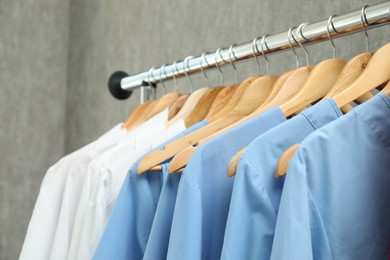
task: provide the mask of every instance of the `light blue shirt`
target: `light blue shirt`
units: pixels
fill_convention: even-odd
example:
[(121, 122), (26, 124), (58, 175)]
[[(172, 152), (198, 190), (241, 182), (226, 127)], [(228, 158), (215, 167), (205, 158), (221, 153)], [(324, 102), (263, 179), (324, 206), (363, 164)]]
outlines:
[(290, 146), (302, 142), (304, 138), (317, 129), (338, 118), (342, 113), (332, 99), (328, 99), (307, 109), (300, 114), (268, 131), (254, 140), (240, 157), (234, 184), (225, 233), (221, 259), (270, 259), (273, 238), (279, 204), (284, 182), (284, 177), (277, 179), (275, 177), (276, 166), (279, 158)]
[(273, 244), (271, 259), (297, 259), (301, 260), (310, 259), (358, 259), (387, 259), (390, 224), (390, 98), (384, 94), (380, 94), (360, 105), (339, 119), (318, 130), (304, 140), (289, 165), (281, 200)]
[[(141, 175), (136, 174), (136, 170), (141, 159), (139, 159), (131, 168), (127, 175), (103, 235), (95, 252), (93, 259), (142, 259), (149, 235), (164, 178), (167, 171), (165, 170), (162, 174), (157, 172), (146, 172)], [(156, 149), (161, 149), (164, 145), (192, 132), (206, 125), (209, 121), (205, 120), (187, 129)], [(166, 164), (162, 165), (166, 170)]]
[[(160, 197), (158, 203), (149, 238), (143, 259), (145, 260), (166, 259), (173, 215), (176, 199), (179, 184), (181, 176), (181, 173), (173, 174), (167, 174), (162, 189)], [(163, 171), (167, 171), (168, 163), (163, 166)]]
[(282, 112), (279, 107), (275, 107), (262, 114), (219, 135), (200, 146), (193, 155), (181, 177), (174, 212), (169, 243), (167, 258), (172, 260), (183, 259), (189, 260), (194, 259), (220, 259), (224, 233), (232, 189), (234, 179), (227, 176), (227, 170), (229, 162), (233, 155), (241, 149), (246, 146), (254, 139), (261, 134), (286, 120)]

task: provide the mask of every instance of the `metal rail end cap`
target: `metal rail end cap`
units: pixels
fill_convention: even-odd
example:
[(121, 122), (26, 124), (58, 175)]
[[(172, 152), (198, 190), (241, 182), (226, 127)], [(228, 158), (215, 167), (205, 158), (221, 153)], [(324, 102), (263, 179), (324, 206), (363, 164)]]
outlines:
[(108, 83), (108, 87), (110, 92), (115, 98), (120, 100), (124, 100), (128, 98), (132, 95), (132, 91), (127, 91), (121, 88), (121, 80), (124, 78), (129, 76), (126, 72), (120, 71), (115, 71), (109, 78)]

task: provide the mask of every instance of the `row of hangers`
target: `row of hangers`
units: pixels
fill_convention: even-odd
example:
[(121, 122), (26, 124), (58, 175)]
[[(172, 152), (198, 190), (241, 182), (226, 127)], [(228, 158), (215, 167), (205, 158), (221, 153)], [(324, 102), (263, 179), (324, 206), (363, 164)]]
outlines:
[[(147, 171), (161, 171), (160, 164), (173, 157), (169, 167), (169, 173), (179, 172), (183, 170), (196, 150), (207, 141), (216, 136), (263, 113), (272, 107), (279, 106), (286, 118), (296, 115), (314, 103), (331, 97), (345, 114), (352, 109), (351, 102), (359, 104), (364, 102), (374, 96), (369, 92), (388, 83), (381, 91), (390, 95), (390, 63), (390, 44), (386, 44), (373, 54), (368, 51), (368, 37), (365, 25), (365, 5), (361, 13), (361, 22), (365, 33), (367, 51), (356, 56), (347, 62), (336, 57), (336, 51), (330, 30), (333, 26), (333, 16), (329, 17), (327, 27), (327, 35), (332, 45), (333, 53), (333, 58), (321, 62), (312, 68), (309, 64), (307, 49), (297, 40), (298, 32), (303, 39), (302, 28), (307, 24), (301, 24), (298, 28), (292, 27), (288, 32), (288, 42), (296, 58), (297, 68), (286, 72), (280, 76), (270, 75), (267, 57), (263, 51), (267, 36), (262, 36), (261, 41), (261, 52), (267, 63), (267, 74), (254, 76), (248, 78), (239, 84), (233, 84), (223, 88), (223, 74), (219, 67), (221, 74), (221, 86), (199, 89), (188, 95), (183, 95), (176, 92), (165, 94), (157, 100), (145, 102), (136, 108), (124, 124), (124, 128), (130, 131), (158, 113), (169, 107), (169, 120), (167, 126), (183, 118), (187, 128), (205, 119), (209, 121), (209, 124), (175, 141), (166, 144), (162, 149), (158, 149), (145, 156), (140, 162), (136, 173), (141, 174)], [(288, 149), (281, 157), (277, 166), (276, 177), (283, 176), (286, 172), (288, 164), (300, 144), (296, 144)], [(231, 158), (228, 170), (228, 176), (234, 176), (240, 156), (247, 148), (244, 148)], [(305, 52), (307, 62), (306, 66), (299, 67), (299, 62), (292, 41), (299, 45)], [(260, 38), (256, 38), (253, 42), (253, 53), (259, 69), (259, 62), (255, 52), (259, 53), (257, 42)], [(237, 73), (231, 57), (234, 56), (234, 44), (229, 47), (230, 62)], [(207, 75), (202, 71), (208, 84)], [(215, 54), (221, 53), (219, 48)]]

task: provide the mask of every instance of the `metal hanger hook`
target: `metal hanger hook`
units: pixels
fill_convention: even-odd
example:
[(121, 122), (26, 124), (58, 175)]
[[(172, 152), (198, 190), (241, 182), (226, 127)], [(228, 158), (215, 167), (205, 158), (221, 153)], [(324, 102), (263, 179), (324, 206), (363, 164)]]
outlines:
[(173, 76), (175, 84), (175, 92), (178, 92), (178, 86), (177, 81), (176, 74), (178, 74), (177, 65), (177, 61), (176, 61), (172, 64), (173, 70)]
[(291, 43), (292, 32), (295, 28), (296, 30), (296, 27), (291, 27), (288, 31), (288, 42), (289, 46), (294, 54), (295, 55), (296, 63), (296, 68), (300, 67), (299, 66), (299, 61), (298, 56), (296, 52), (294, 47), (293, 47)]
[[(224, 84), (224, 75), (222, 70), (221, 69), (219, 64), (218, 63), (217, 58), (217, 54), (221, 52), (221, 48), (218, 48), (215, 53), (215, 64), (217, 68), (220, 72), (221, 78), (221, 86), (225, 85)], [(223, 61), (223, 58), (222, 59)]]
[[(160, 83), (161, 81), (163, 88), (164, 94), (165, 96), (166, 92), (165, 80), (167, 77), (166, 73), (165, 72), (165, 68), (166, 64), (163, 64), (160, 68), (160, 73), (159, 78), (160, 76)], [(164, 71), (164, 73), (165, 79), (163, 80), (162, 77)]]
[[(297, 37), (294, 36), (294, 34), (292, 34), (292, 36), (295, 42), (304, 50), (306, 57), (306, 63), (308, 67), (309, 65), (309, 55), (306, 48), (304, 46), (300, 41), (299, 39), (299, 35), (296, 35)], [(299, 33), (302, 38), (302, 39), (306, 39), (303, 34), (302, 31), (303, 27), (307, 25), (307, 23), (301, 23), (303, 24), (299, 25), (295, 32), (298, 34)]]
[(269, 50), (268, 46), (266, 42), (266, 37), (268, 37), (268, 35), (264, 35), (261, 40), (261, 42), (260, 47), (261, 45), (261, 50), (262, 54), (266, 61), (266, 67), (267, 75), (269, 75), (269, 62), (267, 56), (264, 51), (264, 46)]
[(368, 24), (367, 18), (366, 15), (366, 8), (369, 6), (367, 5), (366, 5), (362, 7), (361, 14), (361, 23), (364, 31), (366, 44), (366, 51), (369, 52), (369, 42), (368, 35), (366, 27), (366, 23)]
[(203, 59), (206, 64), (208, 68), (209, 66), (209, 65), (205, 56), (206, 56), (206, 52), (202, 54), (200, 58), (200, 69), (204, 76), (206, 80), (206, 84), (207, 88), (209, 85), (209, 81), (208, 77), (203, 68)]
[(236, 66), (235, 66), (233, 58), (236, 60), (237, 60), (237, 58), (235, 54), (233, 48), (237, 45), (233, 44), (229, 47), (229, 56), (230, 62), (232, 66), (234, 68), (235, 76), (235, 80), (237, 85), (238, 83), (238, 74)]
[(184, 59), (183, 64), (183, 71), (188, 80), (189, 80), (190, 84), (190, 93), (194, 92), (193, 91), (193, 83), (191, 78), (188, 74), (186, 70), (186, 66), (187, 67), (189, 71), (190, 69), (189, 64), (189, 60), (194, 58), (194, 56), (188, 56), (188, 57)]
[(261, 37), (257, 37), (253, 40), (252, 45), (252, 47), (253, 55), (255, 59), (257, 68), (257, 74), (259, 75), (261, 74), (260, 69), (260, 63), (258, 58), (257, 53), (259, 53), (257, 45), (257, 43), (260, 38)]
[(336, 49), (332, 36), (331, 38), (330, 27), (331, 25), (334, 32), (333, 19), (336, 16), (333, 16), (333, 15), (329, 17), (327, 24), (327, 34), (332, 46), (333, 54), (333, 58), (336, 58)]
[(156, 99), (156, 91), (154, 87), (153, 86), (152, 80), (153, 81), (155, 82), (156, 80), (154, 77), (153, 72), (156, 68), (157, 67), (153, 67), (149, 69), (148, 74), (148, 84), (147, 88), (149, 92), (149, 93), (153, 94), (153, 98)]

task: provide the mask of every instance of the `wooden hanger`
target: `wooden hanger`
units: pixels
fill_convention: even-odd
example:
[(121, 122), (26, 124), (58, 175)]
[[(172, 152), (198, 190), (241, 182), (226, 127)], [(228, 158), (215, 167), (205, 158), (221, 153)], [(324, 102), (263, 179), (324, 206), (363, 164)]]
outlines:
[[(202, 97), (193, 111), (186, 120), (185, 123), (187, 128), (190, 127), (204, 119), (205, 115), (207, 114), (208, 110), (218, 94), (218, 93), (224, 89), (224, 87), (213, 87), (208, 90)], [(154, 171), (161, 172), (162, 169), (161, 165), (157, 165), (150, 169), (149, 171)]]
[(310, 74), (308, 79), (305, 84), (295, 96), (287, 102), (279, 106), (286, 117), (291, 116), (299, 110), (324, 97), (329, 91), (334, 84), (346, 63), (340, 59), (330, 59), (321, 62), (315, 66)]
[[(363, 72), (372, 56), (372, 53), (368, 52), (365, 52), (351, 59), (344, 67), (334, 85), (331, 89), (325, 96), (322, 100), (324, 100), (342, 91), (351, 85)], [(299, 146), (297, 143), (286, 150), (282, 155), (278, 161), (275, 174), (277, 178), (285, 175), (287, 170), (288, 164), (291, 159), (294, 155)], [(340, 109), (344, 112), (351, 110), (353, 107), (349, 104)], [(368, 95), (366, 94), (359, 98), (361, 102), (365, 102), (361, 99), (366, 99), (372, 96), (370, 93)]]
[(233, 156), (229, 163), (228, 170), (228, 176), (230, 177), (234, 176), (237, 170), (239, 160), (241, 156), (245, 151), (247, 147), (245, 147), (242, 149)]
[(234, 84), (229, 86), (228, 86), (219, 92), (215, 100), (211, 106), (205, 118), (212, 121), (212, 118), (222, 110), (226, 107), (226, 105), (232, 98), (232, 97), (239, 85), (240, 84)]
[(171, 92), (173, 93), (169, 93), (161, 97), (153, 107), (151, 111), (148, 113), (147, 118), (148, 119), (159, 113), (168, 107), (172, 106), (174, 103), (182, 94), (175, 92)]
[[(246, 84), (258, 78), (260, 76), (254, 76), (249, 78), (240, 84), (234, 84), (224, 88), (225, 89), (221, 91), (216, 100), (212, 105), (205, 119), (206, 119), (210, 122), (213, 122), (229, 113), (237, 103), (237, 102), (241, 97), (246, 89), (250, 84)], [(159, 171), (161, 168), (160, 164), (151, 169), (151, 171)], [(194, 147), (192, 146), (188, 146), (187, 149)], [(179, 154), (182, 152), (181, 150)]]
[(376, 52), (372, 57), (363, 73), (346, 89), (339, 93), (334, 96), (333, 98), (339, 107), (342, 107), (347, 104), (355, 100), (359, 97), (386, 82), (390, 80), (390, 44), (387, 44), (382, 47), (376, 51)]
[[(231, 110), (243, 94), (244, 92), (252, 81), (258, 77), (252, 77), (238, 85), (237, 84), (227, 87), (230, 91), (226, 93), (229, 93), (230, 99), (228, 100), (226, 95), (221, 96), (221, 101), (223, 101), (218, 103), (226, 102), (224, 101), (229, 101), (224, 105), (223, 109), (222, 109), (213, 115), (212, 114), (212, 118), (208, 118), (209, 122), (214, 122), (222, 116), (225, 116), (226, 113)], [(151, 168), (150, 171), (161, 171), (161, 167), (162, 166), (158, 165)]]
[[(218, 135), (240, 124), (250, 118), (254, 117), (254, 116), (263, 112), (258, 109), (267, 103), (270, 107), (274, 105), (270, 104), (270, 98), (277, 100), (276, 102), (285, 101), (289, 99), (292, 95), (296, 93), (306, 80), (311, 70), (311, 67), (304, 67), (293, 71), (289, 71), (280, 76), (276, 81), (273, 86), (269, 97), (265, 100), (263, 104), (258, 107), (252, 114), (245, 118), (203, 139), (199, 142), (199, 146)], [(186, 166), (193, 154), (197, 150), (198, 146), (190, 146), (185, 149), (177, 154), (172, 160), (169, 166), (169, 172), (171, 173), (176, 172)], [(294, 79), (290, 83), (283, 86), (287, 81), (290, 76)], [(268, 109), (265, 107), (264, 111)]]
[[(179, 97), (169, 109), (168, 118), (168, 120), (170, 120), (178, 114), (180, 110), (181, 110), (188, 99), (190, 95), (188, 93), (187, 95), (183, 95)], [(169, 124), (169, 121), (168, 122)]]
[(249, 85), (256, 79), (258, 78), (258, 76), (254, 76), (249, 78), (245, 80), (235, 88), (233, 93), (231, 94), (230, 98), (223, 108), (222, 108), (214, 114), (210, 116), (206, 116), (206, 118), (209, 122), (213, 122), (223, 117), (232, 111), (234, 107), (238, 104), (238, 102), (241, 98), (241, 97), (246, 90)]
[(150, 109), (154, 101), (148, 101), (136, 107), (134, 110), (122, 126), (122, 128), (126, 129), (139, 120), (142, 120), (148, 111), (148, 107)]
[[(302, 88), (309, 77), (313, 67), (305, 66), (307, 67), (302, 67), (295, 70), (288, 77), (285, 82), (282, 86), (280, 92), (276, 95), (274, 99), (271, 100), (266, 104), (260, 107), (252, 116), (258, 115), (273, 107), (277, 106), (286, 102), (292, 98)], [(227, 174), (230, 178), (236, 174), (239, 158), (243, 154), (247, 147), (245, 147), (242, 149), (233, 156), (229, 164)]]
[[(390, 59), (390, 44), (387, 44), (378, 50), (371, 58), (363, 72), (347, 87), (333, 93), (328, 94), (329, 97), (335, 95), (334, 99), (338, 105), (344, 107), (354, 100), (359, 99), (362, 101), (361, 99), (367, 98), (367, 93), (371, 93), (369, 91), (373, 89), (387, 81), (390, 77), (390, 71), (382, 68), (388, 68), (382, 66), (389, 66), (390, 62), (386, 61), (386, 54), (388, 59)], [(292, 146), (289, 152), (282, 155), (278, 162), (277, 169), (275, 175), (276, 177), (280, 177), (286, 174), (287, 168), (289, 162), (292, 158), (298, 146), (296, 146), (293, 150)], [(351, 97), (347, 98), (347, 94), (340, 94), (344, 92), (351, 93)], [(353, 87), (357, 88), (356, 91), (358, 93), (353, 93)], [(376, 70), (381, 70), (383, 72), (377, 71), (376, 74), (371, 74)], [(338, 104), (335, 97), (339, 95), (342, 95), (337, 98), (339, 103)], [(372, 82), (366, 86), (363, 85), (368, 82)], [(371, 81), (370, 77), (374, 77), (376, 78)], [(361, 92), (363, 95), (358, 96)], [(347, 103), (345, 103), (349, 100), (352, 100)], [(366, 72), (368, 68), (370, 71)]]
[[(290, 99), (286, 102), (280, 105), (280, 107), (284, 115), (287, 117), (297, 113), (312, 103), (318, 100), (326, 95), (334, 84), (342, 70), (345, 65), (345, 61), (338, 59), (330, 59), (322, 62), (315, 66), (311, 72), (307, 80), (301, 89)], [(234, 176), (236, 172), (237, 167), (238, 159), (233, 157), (234, 158), (228, 168), (228, 176)], [(241, 155), (236, 155), (238, 157)]]
[(180, 111), (171, 119), (167, 122), (167, 126), (169, 127), (180, 119), (184, 119), (185, 120), (192, 112), (203, 95), (207, 92), (209, 88), (201, 88), (191, 93), (189, 97)]
[(202, 96), (197, 105), (193, 110), (191, 114), (185, 119), (185, 124), (187, 128), (190, 127), (204, 119), (209, 111), (209, 110), (213, 103), (216, 99), (217, 95), (225, 88), (220, 86), (221, 87), (215, 87), (211, 88)]
[[(217, 93), (215, 99), (212, 103), (206, 116), (202, 117), (207, 119), (207, 115), (211, 118), (225, 107), (231, 97), (234, 93), (238, 86), (238, 84), (234, 84), (227, 87), (214, 87), (212, 88), (213, 92), (211, 93)], [(198, 112), (196, 108), (186, 121), (186, 126), (188, 127), (192, 126), (194, 122), (199, 122), (203, 112), (207, 111), (200, 107), (198, 108), (202, 110)], [(159, 165), (155, 166), (151, 169), (148, 171), (155, 171), (159, 172), (161, 171), (161, 167), (162, 166)], [(208, 100), (206, 101), (210, 101), (209, 97), (204, 97), (208, 94), (205, 94), (202, 98), (203, 99), (204, 98)], [(199, 103), (203, 102), (204, 101), (200, 100)], [(207, 107), (207, 104), (205, 104), (204, 107)], [(217, 90), (221, 88), (223, 88), (219, 91)]]
[[(349, 61), (345, 66), (340, 74), (340, 75), (335, 84), (326, 96), (321, 100), (324, 100), (335, 95), (351, 85), (363, 72), (372, 56), (372, 53), (366, 52), (356, 56)], [(369, 92), (358, 98), (357, 102), (362, 103), (373, 96)], [(340, 109), (345, 113), (349, 112), (353, 107), (348, 104)]]
[(157, 103), (157, 100), (154, 100), (151, 104), (146, 107), (143, 113), (143, 116), (135, 120), (132, 124), (127, 127), (126, 126), (127, 131), (131, 131), (133, 129), (137, 127), (149, 119), (148, 116), (148, 115), (153, 108)]
[(196, 145), (199, 141), (208, 136), (240, 119), (250, 113), (264, 101), (270, 92), (272, 86), (278, 77), (273, 76), (262, 76), (262, 87), (251, 88), (250, 85), (257, 77), (252, 77), (241, 83), (232, 99), (233, 99), (237, 91), (241, 92), (241, 89), (249, 89), (246, 91), (242, 91), (242, 95), (237, 101), (235, 106), (225, 116), (214, 121), (192, 133), (181, 138), (180, 139), (166, 145), (163, 150), (157, 150), (144, 157), (140, 162), (138, 166), (137, 172), (141, 173), (164, 161), (165, 161), (184, 149), (189, 146)]
[(179, 93), (173, 92), (175, 93), (169, 93), (163, 96), (159, 99), (154, 101), (153, 104), (148, 107), (147, 111), (145, 111), (145, 117), (141, 118), (140, 119), (137, 123), (133, 123), (130, 127), (126, 128), (129, 132), (130, 131), (137, 127), (144, 122), (162, 111), (166, 108), (172, 106), (175, 101), (182, 95)]
[(354, 57), (349, 61), (347, 63), (343, 69), (334, 85), (331, 89), (325, 96), (322, 100), (324, 100), (335, 95), (339, 93), (345, 89), (350, 85), (360, 76), (367, 66), (373, 54), (369, 52), (365, 52)]
[(270, 94), (264, 102), (259, 107), (265, 106), (267, 104), (271, 102), (282, 89), (283, 86), (286, 82), (288, 78), (294, 71), (295, 70), (289, 70), (281, 75), (274, 84), (273, 86)]
[(275, 177), (277, 178), (281, 177), (286, 174), (289, 162), (290, 162), (291, 158), (295, 155), (296, 151), (299, 147), (299, 144), (295, 144), (287, 149), (279, 159), (279, 160), (276, 167)]

